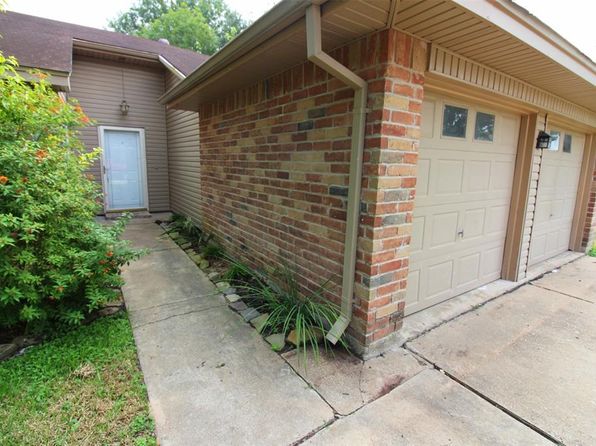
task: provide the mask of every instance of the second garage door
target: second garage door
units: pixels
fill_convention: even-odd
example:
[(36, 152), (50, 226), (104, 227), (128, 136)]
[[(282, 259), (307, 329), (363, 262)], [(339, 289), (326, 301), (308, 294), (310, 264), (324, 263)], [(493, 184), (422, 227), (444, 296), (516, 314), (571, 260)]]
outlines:
[(544, 150), (541, 158), (533, 226), (531, 234), (528, 265), (531, 266), (568, 250), (574, 210), (583, 154), (584, 136), (561, 130), (554, 129), (550, 132), (554, 137), (551, 143), (550, 150)]
[(410, 314), (497, 279), (501, 276), (503, 250), (506, 234), (519, 128), (519, 117), (488, 108), (439, 97), (427, 97), (423, 103), (421, 144), (419, 153), (417, 181), (406, 305), (406, 313)]

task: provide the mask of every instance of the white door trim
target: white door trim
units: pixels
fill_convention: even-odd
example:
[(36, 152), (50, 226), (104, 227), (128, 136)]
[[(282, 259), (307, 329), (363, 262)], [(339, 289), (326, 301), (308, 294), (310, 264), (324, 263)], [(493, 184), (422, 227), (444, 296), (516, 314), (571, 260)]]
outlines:
[[(103, 204), (104, 212), (109, 212), (131, 210), (148, 210), (148, 192), (147, 169), (145, 142), (145, 133), (143, 128), (133, 127), (111, 126), (102, 125), (98, 127), (98, 136), (99, 144), (102, 149), (101, 151), (100, 164), (102, 182)], [(107, 186), (107, 171), (104, 167), (106, 164), (104, 151), (103, 149), (105, 140), (104, 135), (105, 130), (137, 132), (139, 134), (141, 163), (141, 172), (142, 177), (141, 184), (143, 188), (143, 207), (132, 209), (121, 209), (109, 208), (107, 200), (108, 195)]]

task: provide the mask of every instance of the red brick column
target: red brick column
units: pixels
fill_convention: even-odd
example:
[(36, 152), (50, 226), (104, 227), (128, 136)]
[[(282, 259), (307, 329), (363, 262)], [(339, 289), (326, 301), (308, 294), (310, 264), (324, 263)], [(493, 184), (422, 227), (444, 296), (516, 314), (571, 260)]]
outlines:
[(595, 164), (592, 179), (591, 188), (590, 188), (587, 211), (582, 242), (582, 246), (589, 250), (593, 247), (596, 240), (596, 166)]
[(427, 44), (394, 29), (378, 34), (378, 51), (383, 59), (379, 78), (369, 83), (369, 113), (367, 123), (363, 188), (363, 211), (361, 219), (356, 285), (355, 321), (358, 344), (363, 346), (362, 353), (366, 356), (375, 355), (401, 326), (404, 312), (414, 202), (424, 80), (427, 58)]

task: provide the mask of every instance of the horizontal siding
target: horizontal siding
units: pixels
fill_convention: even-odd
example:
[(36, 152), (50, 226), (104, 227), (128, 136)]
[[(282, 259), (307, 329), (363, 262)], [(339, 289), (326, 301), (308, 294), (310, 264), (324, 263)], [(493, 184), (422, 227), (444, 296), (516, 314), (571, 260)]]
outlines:
[[(107, 125), (143, 128), (145, 133), (149, 211), (170, 211), (166, 121), (165, 107), (159, 103), (158, 98), (165, 92), (164, 71), (80, 57), (76, 57), (73, 62), (73, 72), (71, 78), (71, 97), (78, 99), (85, 113), (94, 120), (96, 125), (83, 129), (81, 133), (82, 140), (89, 149), (99, 146), (97, 125)], [(122, 117), (119, 107), (123, 97), (123, 77), (126, 100), (130, 107), (128, 115)], [(99, 162), (90, 171), (101, 182)]]
[[(200, 177), (199, 130), (198, 113), (176, 110), (168, 110), (166, 114), (168, 145), (168, 156), (171, 209), (175, 212), (189, 216), (197, 222), (201, 220), (199, 210), (201, 192)], [(166, 73), (166, 85), (169, 90), (179, 80), (171, 73)]]

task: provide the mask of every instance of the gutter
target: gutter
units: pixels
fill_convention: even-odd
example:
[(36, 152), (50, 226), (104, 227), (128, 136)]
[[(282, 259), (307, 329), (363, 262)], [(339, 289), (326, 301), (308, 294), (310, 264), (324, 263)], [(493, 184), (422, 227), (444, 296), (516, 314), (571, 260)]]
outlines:
[(341, 315), (326, 335), (326, 339), (335, 345), (347, 328), (352, 318), (352, 310), (354, 289), (360, 202), (362, 175), (362, 165), (366, 114), (367, 82), (323, 51), (321, 41), (321, 6), (313, 4), (306, 9), (307, 54), (309, 60), (349, 86), (354, 89), (351, 152), (347, 209), (346, 230), (344, 246), (344, 258), (341, 300)]

